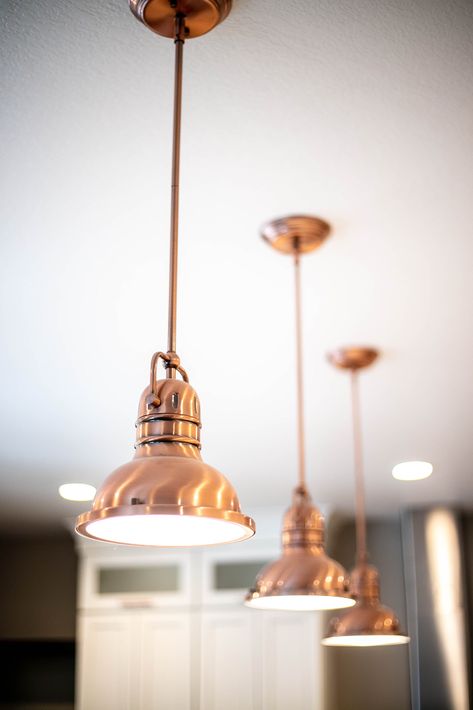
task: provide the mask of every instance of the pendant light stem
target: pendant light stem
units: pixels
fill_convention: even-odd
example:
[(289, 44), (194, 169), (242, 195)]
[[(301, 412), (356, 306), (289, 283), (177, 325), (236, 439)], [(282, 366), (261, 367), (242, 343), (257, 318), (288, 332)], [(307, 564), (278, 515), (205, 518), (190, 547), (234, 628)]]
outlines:
[(297, 399), (298, 442), (298, 474), (299, 488), (305, 492), (306, 488), (305, 449), (304, 398), (303, 393), (304, 384), (303, 377), (302, 329), (301, 279), (300, 276), (300, 254), (297, 236), (294, 253), (295, 293), (296, 356)]
[[(172, 355), (176, 353), (177, 288), (178, 262), (179, 198), (180, 156), (182, 98), (183, 50), (186, 31), (184, 15), (177, 13), (175, 19), (175, 69), (174, 92), (173, 134), (172, 163), (171, 210), (169, 281), (168, 341), (168, 353)], [(171, 365), (166, 368), (166, 376), (173, 379), (176, 375), (176, 368)]]
[(356, 531), (357, 553), (357, 563), (360, 564), (366, 563), (368, 558), (366, 538), (367, 540), (365, 501), (365, 492), (363, 470), (362, 438), (360, 404), (358, 384), (358, 373), (354, 368), (351, 372), (351, 391), (354, 447), (355, 490), (356, 510)]

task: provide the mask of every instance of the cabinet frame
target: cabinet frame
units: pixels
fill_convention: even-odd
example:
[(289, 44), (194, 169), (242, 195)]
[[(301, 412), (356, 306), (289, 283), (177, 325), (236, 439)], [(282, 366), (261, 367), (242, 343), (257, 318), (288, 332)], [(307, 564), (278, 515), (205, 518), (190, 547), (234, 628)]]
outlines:
[[(189, 606), (197, 602), (195, 586), (192, 582), (196, 561), (189, 551), (121, 549), (114, 548), (109, 551), (94, 548), (81, 554), (79, 569), (78, 608), (82, 610), (93, 609), (139, 609)], [(170, 592), (133, 592), (99, 593), (99, 574), (101, 569), (135, 568), (154, 566), (164, 566), (175, 565), (178, 570), (178, 590)]]

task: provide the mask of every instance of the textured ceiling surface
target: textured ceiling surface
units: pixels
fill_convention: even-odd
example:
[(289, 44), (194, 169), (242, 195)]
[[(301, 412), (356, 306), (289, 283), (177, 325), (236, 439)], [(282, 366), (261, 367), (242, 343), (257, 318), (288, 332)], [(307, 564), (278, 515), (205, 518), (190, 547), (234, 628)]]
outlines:
[[(352, 461), (348, 380), (325, 363), (326, 350), (349, 342), (373, 344), (383, 350), (383, 359), (362, 377), (362, 394), (369, 511), (383, 515), (409, 503), (448, 501), (472, 504), (473, 323), (473, 6), (469, 0), (236, 0), (229, 19), (209, 36), (187, 43), (185, 57), (178, 350), (203, 403), (203, 457), (234, 481), (244, 506), (282, 505), (296, 475), (292, 276), (289, 260), (269, 250), (257, 236), (262, 221), (291, 212), (318, 214), (333, 223), (333, 238), (303, 263), (308, 462), (314, 498), (346, 511), (352, 507)], [(1, 10), (2, 99), (1, 114), (1, 297), (0, 526), (50, 524), (84, 508), (57, 499), (60, 482), (79, 480), (99, 484), (108, 472), (132, 456), (137, 399), (146, 383), (151, 352), (166, 348), (168, 230), (173, 44), (150, 33), (133, 18), (124, 0), (5, 0)], [(412, 458), (430, 459), (436, 468), (431, 480), (403, 485), (390, 477), (393, 463)]]

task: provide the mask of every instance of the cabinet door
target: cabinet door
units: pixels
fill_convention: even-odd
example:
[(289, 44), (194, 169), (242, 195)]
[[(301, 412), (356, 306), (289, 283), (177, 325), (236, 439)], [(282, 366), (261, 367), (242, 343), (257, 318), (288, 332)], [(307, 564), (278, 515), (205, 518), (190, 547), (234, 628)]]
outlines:
[(321, 616), (312, 612), (270, 612), (260, 611), (261, 624), (260, 649), (262, 662), (263, 710), (321, 710), (323, 697), (322, 692), (323, 675), (320, 642)]
[(220, 605), (227, 604), (234, 607), (241, 605), (249, 588), (253, 586), (257, 575), (263, 566), (279, 555), (279, 541), (255, 540), (253, 539), (235, 547), (225, 546), (218, 548), (210, 548), (202, 550), (201, 600), (204, 605)]
[(141, 696), (140, 710), (189, 710), (191, 703), (191, 613), (183, 611), (175, 613), (164, 612), (142, 615), (141, 662), (139, 685)]
[(134, 671), (134, 653), (137, 649), (133, 637), (133, 618), (122, 614), (96, 617), (83, 617), (79, 620), (78, 631), (78, 647), (79, 651), (77, 676), (78, 710), (134, 710), (131, 694)]
[(201, 632), (201, 708), (207, 710), (262, 710), (257, 695), (259, 669), (255, 666), (256, 659), (255, 649), (256, 615), (254, 610), (240, 609), (234, 610), (229, 608), (224, 611), (204, 611), (202, 615)]
[(80, 563), (79, 582), (79, 609), (119, 609), (186, 606), (192, 602), (191, 592), (192, 562), (189, 551), (147, 550), (139, 550), (131, 552), (127, 549), (98, 550), (94, 548), (83, 555)]

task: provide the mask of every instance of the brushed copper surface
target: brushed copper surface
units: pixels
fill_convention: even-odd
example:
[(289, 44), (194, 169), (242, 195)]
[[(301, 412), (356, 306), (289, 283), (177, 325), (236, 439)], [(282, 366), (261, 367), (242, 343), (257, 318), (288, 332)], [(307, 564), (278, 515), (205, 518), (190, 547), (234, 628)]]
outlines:
[(165, 379), (157, 381), (154, 388), (150, 384), (144, 391), (140, 399), (136, 429), (136, 450), (134, 459), (115, 470), (106, 480), (95, 496), (92, 510), (79, 516), (76, 525), (77, 533), (99, 540), (86, 529), (91, 522), (117, 516), (142, 515), (169, 515), (206, 517), (237, 523), (246, 529), (241, 539), (254, 535), (255, 527), (253, 520), (242, 513), (237, 495), (233, 487), (221, 473), (202, 461), (200, 450), (200, 403), (196, 392), (188, 383), (178, 380)]
[[(174, 21), (175, 59), (174, 82), (174, 100), (173, 123), (171, 192), (170, 250), (169, 263), (169, 280), (168, 319), (168, 353), (175, 356), (176, 352), (177, 306), (178, 249), (179, 219), (180, 169), (181, 126), (182, 106), (183, 60), (184, 39), (188, 30), (183, 14), (175, 14)], [(175, 378), (175, 368), (168, 368), (167, 377)]]
[[(365, 564), (361, 564), (356, 567), (351, 574), (352, 590), (356, 599), (356, 604), (352, 608), (337, 613), (330, 621), (328, 631), (323, 641), (324, 645), (353, 645), (353, 637), (360, 637), (360, 642), (354, 645), (371, 645), (362, 637), (386, 637), (385, 642), (389, 645), (392, 636), (400, 637), (397, 642), (408, 641), (408, 637), (402, 632), (399, 620), (392, 609), (380, 603), (379, 594), (379, 574), (375, 567)], [(383, 638), (376, 638), (376, 645), (382, 645)]]
[[(401, 631), (399, 620), (392, 609), (379, 603), (367, 602), (363, 600), (357, 600), (356, 604), (349, 609), (338, 612), (336, 616), (331, 619), (328, 631), (322, 642), (325, 645), (343, 645), (352, 646), (351, 638), (371, 636), (387, 637), (385, 641), (389, 642), (389, 636), (403, 637), (407, 643), (409, 637)], [(371, 645), (361, 643), (355, 645)], [(337, 643), (332, 642), (336, 639)], [(379, 643), (375, 645), (383, 645)]]
[(304, 399), (304, 380), (302, 330), (302, 308), (300, 254), (298, 250), (294, 255), (294, 265), (295, 307), (296, 363), (296, 383), (297, 405), (298, 469), (299, 487), (304, 490), (306, 485), (306, 455), (305, 432)]
[(357, 550), (356, 554), (358, 563), (365, 563), (368, 557), (366, 539), (367, 535), (366, 530), (364, 469), (363, 458), (360, 401), (359, 397), (358, 376), (359, 370), (370, 366), (379, 356), (379, 351), (371, 347), (359, 346), (350, 346), (337, 349), (326, 355), (330, 363), (339, 369), (348, 370), (350, 374), (353, 439), (355, 490), (356, 528)]
[(349, 346), (351, 347), (340, 348), (332, 351), (327, 354), (327, 358), (331, 364), (341, 369), (358, 370), (369, 366), (379, 357), (379, 351), (371, 347), (359, 346)]
[(283, 253), (293, 255), (297, 253), (301, 254), (310, 252), (320, 247), (329, 236), (331, 229), (329, 224), (325, 221), (319, 218), (305, 215), (292, 215), (269, 221), (261, 227), (261, 235), (266, 242), (275, 249)]
[(324, 547), (324, 524), (322, 514), (312, 503), (306, 487), (304, 393), (302, 327), (302, 310), (300, 260), (301, 255), (312, 251), (323, 243), (330, 231), (329, 225), (319, 218), (297, 215), (270, 221), (262, 228), (261, 235), (276, 250), (292, 255), (294, 266), (296, 373), (298, 485), (294, 492), (292, 505), (284, 516), (282, 535), (282, 554), (280, 558), (264, 567), (258, 575), (254, 586), (246, 595), (245, 604), (257, 608), (303, 609), (320, 608), (330, 603), (331, 609), (354, 604), (349, 592), (347, 575), (343, 567), (326, 555)]
[(181, 15), (186, 19), (186, 38), (193, 38), (198, 37), (210, 31), (227, 17), (231, 9), (232, 0), (177, 0), (173, 2), (169, 0), (129, 0), (129, 6), (134, 15), (150, 29), (160, 35), (169, 38), (174, 38), (174, 19), (177, 13)]
[(293, 504), (286, 512), (283, 520), (282, 539), (282, 553), (281, 557), (265, 566), (258, 575), (254, 586), (246, 595), (245, 604), (249, 606), (257, 606), (261, 598), (274, 597), (307, 596), (336, 597), (341, 599), (340, 606), (346, 603), (350, 604), (351, 597), (348, 587), (348, 577), (342, 566), (327, 556), (324, 549), (324, 520), (322, 514), (312, 503), (308, 493), (299, 487), (294, 490)]
[(351, 590), (356, 603), (354, 607), (338, 614), (331, 619), (327, 633), (321, 643), (328, 646), (373, 646), (406, 643), (410, 640), (400, 629), (400, 622), (392, 610), (380, 604), (380, 587), (378, 570), (368, 563), (363, 455), (362, 448), (361, 413), (358, 386), (359, 370), (372, 364), (378, 356), (378, 352), (375, 348), (357, 347), (349, 347), (336, 350), (328, 355), (329, 361), (336, 367), (350, 371), (353, 433), (356, 513), (356, 565), (350, 576)]
[[(183, 48), (186, 38), (204, 34), (226, 17), (231, 7), (230, 0), (129, 0), (131, 10), (145, 24), (158, 33), (174, 39), (175, 56), (172, 161), (168, 326), (168, 352), (155, 352), (151, 361), (149, 385), (141, 395), (136, 431), (135, 458), (112, 472), (97, 493), (91, 510), (79, 516), (76, 522), (76, 531), (83, 536), (119, 544), (186, 546), (231, 542), (251, 537), (255, 531), (254, 521), (242, 513), (236, 491), (221, 473), (202, 461), (200, 453), (200, 404), (195, 390), (191, 387), (176, 350), (180, 159), (182, 100)], [(163, 362), (166, 372), (166, 380), (157, 380), (157, 364)], [(178, 372), (184, 381), (176, 380)]]

